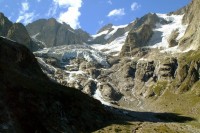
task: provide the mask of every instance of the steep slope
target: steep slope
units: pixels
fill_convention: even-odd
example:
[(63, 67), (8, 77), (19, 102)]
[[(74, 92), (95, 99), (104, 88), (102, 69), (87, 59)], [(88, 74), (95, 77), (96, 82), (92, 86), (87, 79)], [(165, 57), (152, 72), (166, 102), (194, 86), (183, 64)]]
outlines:
[(188, 24), (188, 27), (184, 36), (181, 40), (180, 45), (182, 49), (186, 49), (187, 48), (195, 50), (195, 49), (199, 48), (200, 44), (199, 45), (200, 39), (200, 26), (199, 19), (200, 21), (199, 17), (200, 13), (199, 7), (200, 9), (200, 0), (192, 0), (192, 1), (188, 7), (185, 13), (183, 20), (183, 24)]
[(51, 18), (47, 20), (45, 19), (38, 20), (34, 22), (27, 25), (26, 27), (31, 37), (45, 43), (47, 47), (58, 46), (62, 45), (77, 44), (82, 44), (88, 40), (90, 36), (89, 35), (89, 34), (80, 29), (76, 30), (72, 29), (70, 26), (65, 23), (62, 24), (58, 22), (53, 18)]
[(26, 26), (22, 26), (24, 25), (20, 23), (15, 23), (13, 24), (10, 20), (9, 21), (7, 17), (5, 17), (3, 13), (0, 13), (0, 36), (3, 36), (16, 41), (16, 42), (20, 43), (24, 45), (32, 51), (39, 50), (37, 49), (41, 48), (37, 43), (33, 42), (28, 33), (25, 27)]
[(70, 132), (68, 133), (77, 132), (90, 132), (95, 129), (102, 126), (105, 121), (110, 118), (110, 114), (107, 113), (99, 102), (87, 96), (79, 91), (72, 88), (64, 87), (55, 83), (51, 82), (43, 73), (40, 68), (34, 56), (28, 49), (21, 45), (17, 43), (4, 38), (0, 37), (0, 70), (1, 74), (0, 77), (0, 96), (0, 108), (1, 112), (0, 117), (0, 132), (8, 132), (31, 133), (40, 132), (44, 133), (51, 132)]
[(6, 36), (8, 32), (8, 31), (12, 25), (12, 22), (8, 20), (9, 19), (5, 17), (3, 13), (0, 13), (0, 28), (1, 26), (0, 31), (0, 36)]
[[(165, 49), (169, 47), (169, 45), (174, 45), (170, 43), (177, 42), (179, 38), (180, 40), (180, 36), (183, 36), (184, 32), (184, 26), (181, 25), (182, 15), (175, 15), (155, 14), (150, 13), (140, 18), (135, 20), (135, 21), (132, 25), (131, 30), (128, 34), (128, 35), (124, 44), (121, 51), (120, 56), (133, 56), (139, 54), (144, 51), (145, 48), (165, 48)], [(175, 38), (174, 35), (176, 33), (172, 34), (172, 33), (176, 31), (177, 29), (177, 35)], [(170, 38), (170, 35), (174, 36)]]
[(98, 34), (92, 35), (92, 37), (88, 40), (88, 44), (91, 44), (92, 47), (96, 49), (100, 50), (108, 54), (114, 55), (118, 55), (125, 41), (126, 37), (128, 33), (131, 29), (130, 27), (132, 24), (131, 22), (129, 25), (125, 25), (115, 26), (111, 24), (106, 25), (100, 29), (97, 33)]

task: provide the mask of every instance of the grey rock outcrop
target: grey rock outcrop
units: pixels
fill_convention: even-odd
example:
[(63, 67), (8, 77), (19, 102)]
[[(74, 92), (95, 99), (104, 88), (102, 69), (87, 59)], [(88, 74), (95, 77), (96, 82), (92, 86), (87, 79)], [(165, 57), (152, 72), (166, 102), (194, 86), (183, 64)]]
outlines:
[(38, 20), (34, 22), (27, 25), (26, 27), (30, 35), (31, 36), (40, 41), (45, 43), (47, 47), (58, 46), (62, 45), (77, 44), (82, 44), (88, 40), (90, 36), (89, 35), (89, 34), (84, 31), (79, 29), (75, 30), (71, 28), (68, 24), (64, 23), (61, 24), (55, 20), (57, 19), (51, 18), (47, 20), (45, 19)]
[(140, 18), (137, 18), (133, 23), (128, 25), (129, 29), (130, 27), (131, 29), (128, 35), (120, 53), (120, 55), (121, 57), (126, 56), (133, 56), (139, 53), (141, 50), (140, 48), (148, 45), (148, 42), (151, 38), (153, 34), (153, 28), (155, 28), (157, 23), (163, 24), (167, 24), (171, 22), (169, 21), (167, 21), (162, 18), (160, 18), (155, 14), (150, 13)]
[(194, 49), (198, 49), (200, 45), (199, 46), (200, 38), (200, 25), (199, 21), (200, 11), (199, 9), (200, 5), (200, 1), (198, 0), (192, 0), (192, 1), (189, 5), (187, 9), (183, 18), (183, 24), (188, 24), (188, 26), (186, 30), (185, 34), (181, 39), (179, 45), (180, 45), (182, 49), (187, 49), (185, 48), (192, 47)]
[(173, 47), (178, 45), (178, 40), (175, 39), (178, 37), (179, 33), (177, 29), (173, 31), (172, 32), (168, 39), (169, 47)]
[(3, 36), (15, 41), (19, 43), (24, 45), (32, 51), (38, 50), (38, 49), (42, 47), (40, 46), (31, 39), (24, 25), (20, 23), (15, 23), (13, 24), (10, 20), (9, 21), (7, 17), (5, 17), (3, 13), (0, 13), (0, 36)]
[(26, 29), (23, 25), (24, 24), (18, 23), (14, 23), (10, 28), (8, 32), (7, 37), (13, 40), (14, 40), (19, 43), (24, 45), (29, 48), (30, 48), (30, 46), (32, 42), (32, 41)]
[(0, 13), (0, 36), (7, 36), (7, 34), (12, 25), (12, 22), (10, 20), (9, 21), (7, 17), (5, 17), (3, 13)]
[(100, 90), (102, 95), (104, 99), (106, 99), (110, 101), (117, 101), (121, 98), (121, 94), (117, 92), (118, 91), (114, 89), (111, 85), (107, 83), (104, 83), (100, 85)]
[(86, 82), (83, 88), (83, 92), (85, 92), (87, 94), (92, 96), (93, 95), (94, 95), (95, 90), (96, 92), (97, 87), (97, 83), (95, 81), (91, 80), (87, 81), (89, 82)]
[(145, 25), (147, 24), (143, 25), (139, 28), (140, 29), (134, 30), (130, 32), (129, 33), (126, 39), (125, 44), (124, 44), (120, 53), (120, 56), (131, 56), (135, 54), (135, 51), (136, 49), (147, 45), (147, 43), (150, 39), (153, 34), (153, 31), (150, 25)]
[(169, 78), (175, 78), (175, 73), (178, 66), (177, 59), (175, 58), (166, 58), (162, 61), (158, 63), (161, 63), (159, 64), (158, 75), (158, 77), (159, 75), (158, 80), (161, 79), (168, 79), (169, 81)]
[(97, 34), (107, 30), (112, 30), (112, 28), (113, 24), (108, 24), (104, 26), (97, 32)]

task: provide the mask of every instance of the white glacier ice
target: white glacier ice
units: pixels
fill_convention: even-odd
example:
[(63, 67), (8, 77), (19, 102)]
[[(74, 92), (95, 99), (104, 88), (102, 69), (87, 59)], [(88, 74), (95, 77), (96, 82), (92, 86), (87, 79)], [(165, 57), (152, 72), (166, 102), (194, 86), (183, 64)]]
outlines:
[(103, 53), (109, 54), (115, 52), (118, 54), (114, 54), (117, 56), (120, 52), (128, 34), (128, 32), (127, 32), (122, 36), (117, 38), (113, 41), (109, 43), (105, 44), (94, 44), (90, 46), (95, 49), (100, 50), (106, 49), (107, 50)]
[(106, 67), (110, 65), (107, 62), (107, 56), (103, 53), (99, 51), (94, 49), (91, 47), (87, 45), (62, 45), (64, 46), (59, 46), (50, 48), (46, 48), (42, 50), (33, 53), (37, 56), (42, 57), (46, 56), (50, 57), (55, 58), (58, 60), (62, 61), (74, 58), (83, 58), (89, 62), (96, 62)]
[(159, 22), (154, 30), (154, 34), (150, 40), (149, 43), (149, 47), (152, 48), (163, 48), (168, 52), (172, 51), (173, 52), (180, 52), (180, 50), (178, 50), (178, 46), (172, 47), (174, 48), (169, 48), (168, 39), (172, 32), (174, 30), (178, 29), (179, 34), (177, 38), (178, 41), (184, 34), (186, 30), (187, 26), (188, 25), (183, 25), (182, 22), (183, 15), (170, 15), (170, 16), (166, 14), (157, 14), (159, 17), (164, 19), (168, 21), (171, 21), (171, 23), (167, 24), (160, 24)]
[(97, 34), (93, 35), (92, 36), (93, 40), (94, 39), (102, 35), (106, 35), (109, 31), (110, 30), (106, 30), (104, 31), (103, 31)]
[(127, 27), (129, 25), (127, 24), (125, 25), (113, 26), (110, 28), (114, 29), (106, 35), (105, 38), (105, 39), (109, 39), (113, 34), (117, 32), (118, 29)]

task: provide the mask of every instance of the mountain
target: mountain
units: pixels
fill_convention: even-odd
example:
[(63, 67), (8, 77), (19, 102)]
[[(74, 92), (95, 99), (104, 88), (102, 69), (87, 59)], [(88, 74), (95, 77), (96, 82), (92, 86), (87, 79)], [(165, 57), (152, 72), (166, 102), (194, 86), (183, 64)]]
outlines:
[(90, 132), (104, 125), (105, 121), (112, 118), (111, 116), (98, 101), (75, 89), (67, 87), (62, 86), (51, 81), (47, 77), (41, 70), (34, 56), (27, 48), (22, 45), (8, 39), (0, 37), (0, 73), (1, 71), (0, 80), (0, 96), (0, 108), (1, 112), (0, 117), (0, 132), (34, 133), (37, 132), (47, 133), (52, 132), (70, 132), (68, 133), (77, 132)]
[(3, 13), (0, 13), (0, 26), (1, 24), (0, 35), (2, 36), (6, 36), (8, 32), (8, 31), (12, 25), (12, 22), (8, 20), (9, 19), (5, 17)]
[(198, 16), (200, 15), (200, 11), (198, 10), (200, 6), (200, 1), (198, 0), (193, 0), (189, 6), (188, 6), (184, 16), (183, 21), (182, 23), (184, 24), (188, 24), (188, 27), (185, 34), (183, 38), (181, 39), (180, 44), (182, 48), (182, 49), (189, 48), (194, 50), (200, 47), (199, 43), (200, 39), (199, 33), (200, 35), (200, 27), (199, 18)]
[[(130, 23), (125, 25), (117, 26), (110, 24), (103, 26), (96, 34), (91, 36), (86, 45), (77, 45), (59, 46), (38, 51), (33, 54), (35, 54), (42, 69), (51, 79), (65, 86), (73, 87), (99, 100), (102, 104), (121, 109), (135, 110), (143, 112), (145, 111), (162, 112), (171, 112), (194, 118), (198, 121), (200, 112), (199, 103), (200, 60), (199, 43), (199, 28), (198, 17), (199, 11), (196, 9), (200, 7), (198, 1), (192, 1), (191, 4), (176, 11), (167, 14), (153, 13), (149, 13), (140, 18), (138, 18)], [(181, 130), (184, 132), (199, 132), (199, 128), (195, 126), (198, 122), (192, 121), (196, 124), (190, 124), (186, 122), (184, 127), (193, 125), (195, 129)], [(148, 130), (145, 123), (143, 123), (140, 132)], [(170, 131), (167, 127), (171, 127), (171, 124), (163, 125), (163, 130)], [(179, 122), (176, 129), (181, 132), (180, 124)], [(154, 122), (151, 126), (159, 128)], [(109, 65), (102, 65), (103, 62)], [(128, 115), (132, 114), (125, 111)], [(174, 128), (172, 131), (176, 131)]]
[(20, 43), (24, 45), (32, 51), (38, 50), (39, 48), (43, 48), (41, 47), (31, 39), (24, 25), (20, 23), (13, 23), (9, 20), (7, 19), (9, 18), (5, 17), (3, 13), (0, 13), (0, 36), (3, 36), (16, 41), (16, 42)]
[(30, 36), (35, 39), (45, 43), (46, 45), (46, 47), (58, 46), (62, 45), (77, 44), (82, 44), (86, 42), (89, 38), (90, 37), (88, 33), (80, 29), (75, 30), (71, 28), (68, 24), (64, 23), (60, 24), (62, 23), (56, 22), (58, 21), (53, 18), (51, 18), (47, 20), (45, 19), (41, 19), (27, 25), (26, 28), (29, 33)]
[[(97, 130), (96, 132), (121, 132), (119, 131), (144, 133), (153, 132), (172, 132), (199, 133), (200, 95), (200, 58), (199, 41), (200, 37), (199, 28), (199, 10), (200, 5), (199, 0), (193, 0), (190, 4), (176, 11), (167, 14), (153, 13), (149, 13), (125, 25), (116, 26), (112, 24), (105, 25), (94, 35), (90, 35), (86, 32), (80, 29), (73, 30), (68, 24), (58, 22), (54, 19), (41, 19), (26, 26), (32, 40), (46, 47), (31, 54), (26, 48), (10, 40), (1, 37), (2, 44), (7, 45), (0, 45), (1, 63), (0, 69), (1, 73), (0, 79), (0, 86), (2, 86), (2, 103), (1, 101), (3, 123), (9, 123), (9, 119), (15, 123), (6, 125), (10, 130), (17, 129), (27, 132), (29, 127), (32, 131), (51, 132), (57, 132), (55, 130), (62, 132), (91, 132)], [(7, 20), (2, 29), (2, 33), (7, 35), (12, 26)], [(119, 119), (113, 121), (112, 116), (108, 111)], [(23, 119), (30, 117), (28, 121)], [(105, 121), (109, 121), (105, 127)]]

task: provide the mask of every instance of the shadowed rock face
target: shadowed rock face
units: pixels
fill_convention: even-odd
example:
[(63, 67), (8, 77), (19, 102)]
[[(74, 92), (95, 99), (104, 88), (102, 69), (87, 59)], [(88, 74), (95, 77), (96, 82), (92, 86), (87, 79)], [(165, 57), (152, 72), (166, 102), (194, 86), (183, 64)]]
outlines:
[(4, 16), (4, 14), (0, 13), (0, 36), (3, 36), (13, 40), (24, 45), (32, 51), (38, 50), (40, 48), (37, 44), (33, 42), (28, 33), (25, 27), (26, 26), (22, 26), (24, 25), (20, 23), (14, 23), (14, 24), (10, 21), (9, 21), (7, 17)]
[(109, 114), (105, 111), (102, 105), (97, 101), (91, 98), (77, 90), (72, 88), (64, 87), (55, 83), (51, 82), (43, 73), (32, 53), (25, 47), (17, 43), (0, 37), (0, 82), (0, 112), (1, 110), (0, 119), (0, 132), (10, 132), (31, 133), (40, 132), (44, 133), (55, 132), (66, 132), (70, 133), (77, 132), (91, 132), (95, 129), (101, 127), (107, 118), (111, 118)]
[(89, 34), (80, 29), (76, 30), (72, 29), (68, 24), (64, 23), (62, 24), (58, 22), (53, 18), (51, 18), (47, 20), (44, 19), (38, 20), (34, 22), (27, 25), (26, 27), (31, 37), (32, 36), (33, 36), (40, 41), (44, 42), (47, 46), (48, 47), (64, 45), (73, 44), (82, 44), (88, 40), (90, 36), (89, 35)]
[(7, 37), (11, 39), (16, 41), (17, 42), (26, 46), (27, 47), (31, 47), (28, 45), (30, 45), (32, 40), (31, 40), (30, 36), (29, 36), (27, 31), (25, 27), (24, 28), (23, 24), (19, 23), (16, 23), (12, 25), (8, 32)]
[(0, 12), (0, 36), (6, 36), (8, 32), (8, 31), (12, 25), (12, 22), (7, 19), (2, 12), (1, 14)]

